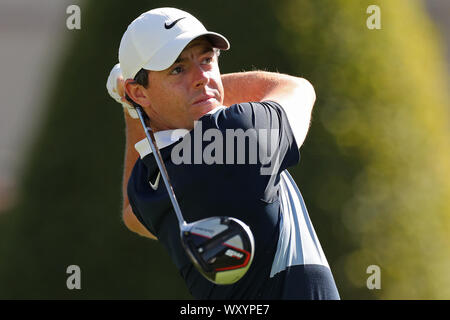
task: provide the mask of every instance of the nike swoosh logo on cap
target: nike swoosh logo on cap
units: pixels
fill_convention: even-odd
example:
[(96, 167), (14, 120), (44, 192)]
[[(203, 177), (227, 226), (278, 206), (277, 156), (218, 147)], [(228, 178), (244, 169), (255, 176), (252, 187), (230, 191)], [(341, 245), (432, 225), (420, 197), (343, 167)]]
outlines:
[(166, 29), (170, 29), (179, 21), (185, 18), (186, 17), (181, 17), (183, 18), (180, 18), (174, 21), (169, 24), (166, 22), (164, 26), (165, 26)]
[(158, 188), (161, 175), (161, 172), (159, 172), (156, 178), (155, 183), (152, 184), (150, 180), (148, 181), (152, 189), (156, 191)]

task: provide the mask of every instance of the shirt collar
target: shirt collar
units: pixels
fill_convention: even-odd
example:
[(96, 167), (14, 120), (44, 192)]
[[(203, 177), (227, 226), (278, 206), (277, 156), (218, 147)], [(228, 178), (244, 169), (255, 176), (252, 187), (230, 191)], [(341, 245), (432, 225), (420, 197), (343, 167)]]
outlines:
[[(185, 136), (190, 131), (186, 129), (169, 129), (171, 130), (166, 130), (155, 132), (154, 135), (158, 149), (161, 149), (170, 145), (176, 142), (181, 138)], [(141, 160), (146, 156), (152, 152), (150, 145), (146, 137), (135, 144), (135, 148), (140, 155)], [(227, 108), (224, 106), (218, 106), (206, 114), (213, 114), (220, 110)]]

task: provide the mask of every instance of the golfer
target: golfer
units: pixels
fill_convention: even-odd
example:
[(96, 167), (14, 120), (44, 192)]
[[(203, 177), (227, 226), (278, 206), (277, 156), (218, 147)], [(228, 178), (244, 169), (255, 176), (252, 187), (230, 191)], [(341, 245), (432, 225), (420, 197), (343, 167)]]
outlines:
[[(143, 236), (159, 240), (167, 250), (193, 297), (197, 299), (340, 299), (329, 265), (311, 222), (299, 189), (286, 169), (298, 164), (300, 157), (299, 149), (306, 138), (315, 99), (314, 89), (307, 80), (283, 74), (258, 71), (226, 74), (221, 75), (218, 65), (220, 50), (229, 50), (230, 43), (223, 35), (207, 31), (200, 21), (187, 12), (173, 8), (159, 8), (145, 12), (129, 25), (121, 40), (119, 51), (119, 62), (110, 73), (107, 84), (110, 95), (124, 105), (127, 135), (123, 191), (124, 196), (123, 219), (129, 229)], [(237, 218), (249, 226), (254, 235), (255, 251), (253, 261), (247, 273), (233, 285), (216, 285), (201, 276), (189, 259), (181, 244), (178, 223), (156, 162), (136, 113), (135, 106), (141, 106), (150, 119), (150, 124), (185, 219), (190, 222), (213, 216), (227, 216)]]

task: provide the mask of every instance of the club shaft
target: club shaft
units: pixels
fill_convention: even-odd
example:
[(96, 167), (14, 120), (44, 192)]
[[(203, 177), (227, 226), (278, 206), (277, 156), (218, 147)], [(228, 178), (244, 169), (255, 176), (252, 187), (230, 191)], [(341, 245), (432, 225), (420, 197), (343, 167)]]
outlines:
[(140, 119), (142, 125), (144, 129), (146, 136), (156, 160), (159, 169), (169, 196), (171, 201), (179, 223), (180, 227), (187, 225), (187, 224), (183, 217), (175, 194), (171, 184), (169, 178), (165, 165), (155, 140), (154, 135), (149, 123), (147, 123), (146, 119), (146, 115), (141, 107), (137, 107), (136, 110)]

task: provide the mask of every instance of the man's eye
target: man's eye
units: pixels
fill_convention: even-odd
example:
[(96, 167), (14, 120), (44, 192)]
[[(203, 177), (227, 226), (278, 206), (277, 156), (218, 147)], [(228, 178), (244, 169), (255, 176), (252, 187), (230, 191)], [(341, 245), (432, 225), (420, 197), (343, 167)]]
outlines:
[(172, 72), (170, 73), (175, 75), (181, 73), (183, 70), (184, 69), (180, 66), (176, 67), (171, 71)]
[(213, 57), (206, 57), (205, 59), (204, 57), (203, 63), (208, 64), (212, 62), (213, 61)]

